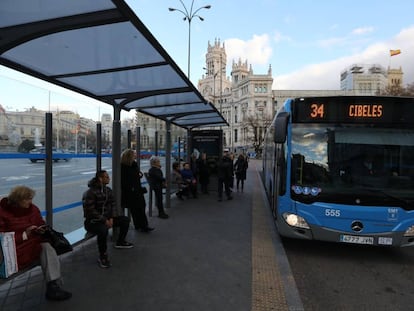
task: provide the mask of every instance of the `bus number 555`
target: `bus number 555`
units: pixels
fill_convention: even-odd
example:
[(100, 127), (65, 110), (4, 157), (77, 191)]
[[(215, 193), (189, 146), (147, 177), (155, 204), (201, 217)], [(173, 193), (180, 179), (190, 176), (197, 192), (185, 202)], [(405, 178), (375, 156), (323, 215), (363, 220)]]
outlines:
[(325, 216), (330, 217), (340, 217), (340, 210), (336, 209), (325, 209)]

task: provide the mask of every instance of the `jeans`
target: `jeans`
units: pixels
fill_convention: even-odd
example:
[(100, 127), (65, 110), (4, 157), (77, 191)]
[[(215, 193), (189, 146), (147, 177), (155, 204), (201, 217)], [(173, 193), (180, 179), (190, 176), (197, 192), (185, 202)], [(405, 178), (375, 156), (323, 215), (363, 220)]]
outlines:
[(223, 192), (223, 185), (225, 190), (226, 195), (228, 198), (232, 196), (231, 195), (230, 184), (231, 180), (224, 178), (218, 178), (218, 194), (219, 198), (222, 198)]
[[(105, 223), (99, 222), (94, 223), (89, 220), (85, 220), (85, 223), (84, 223), (86, 231), (90, 232), (97, 235), (98, 249), (101, 256), (107, 252), (107, 238), (109, 229)], [(113, 227), (119, 227), (119, 234), (118, 238), (117, 243), (121, 243), (124, 242), (129, 228), (130, 219), (126, 216), (119, 216), (113, 218)]]
[(158, 211), (158, 215), (162, 215), (166, 214), (164, 210), (163, 203), (163, 197), (162, 188), (156, 188), (158, 189), (153, 189), (154, 191), (155, 197), (155, 201)]

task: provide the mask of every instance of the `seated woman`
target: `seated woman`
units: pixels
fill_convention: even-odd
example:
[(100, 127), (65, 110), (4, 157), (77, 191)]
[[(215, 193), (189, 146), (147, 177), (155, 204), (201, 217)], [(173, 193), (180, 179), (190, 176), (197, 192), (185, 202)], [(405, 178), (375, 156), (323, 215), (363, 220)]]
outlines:
[(186, 162), (183, 164), (183, 168), (181, 171), (181, 175), (185, 184), (186, 184), (189, 190), (194, 198), (197, 198), (197, 182), (196, 178), (193, 174), (193, 171), (191, 170), (190, 163)]
[(0, 232), (15, 232), (15, 241), (16, 245), (17, 261), (19, 269), (24, 269), (40, 259), (41, 268), (47, 283), (46, 296), (47, 300), (65, 300), (71, 298), (72, 294), (60, 288), (61, 279), (60, 262), (55, 250), (47, 241), (44, 237), (45, 229), (45, 222), (42, 217), (39, 208), (31, 202), (36, 192), (27, 186), (17, 186), (11, 190), (10, 194), (0, 201)]
[(179, 199), (183, 201), (183, 196), (188, 196), (188, 188), (182, 177), (180, 170), (180, 166), (179, 162), (174, 162), (172, 166), (173, 172), (172, 170), (171, 184), (176, 186), (176, 190), (177, 190), (176, 194)]

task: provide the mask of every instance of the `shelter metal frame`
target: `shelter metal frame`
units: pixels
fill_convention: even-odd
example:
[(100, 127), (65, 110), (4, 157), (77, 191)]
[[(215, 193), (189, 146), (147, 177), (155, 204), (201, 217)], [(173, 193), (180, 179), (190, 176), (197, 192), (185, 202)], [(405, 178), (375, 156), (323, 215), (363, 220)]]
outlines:
[[(129, 111), (134, 109), (138, 111), (165, 121), (168, 129), (173, 124), (191, 131), (194, 127), (217, 126), (228, 126), (228, 123), (212, 103), (206, 101), (169, 55), (124, 0), (1, 0), (0, 5), (0, 65), (5, 66), (108, 104), (113, 107), (113, 167), (119, 167), (121, 148), (120, 141), (121, 129), (120, 118), (122, 110)], [(113, 170), (112, 182), (117, 205), (120, 206), (120, 170)], [(47, 216), (52, 210), (52, 192), (46, 196), (46, 206)], [(51, 174), (52, 161), (46, 161), (46, 175)], [(51, 143), (47, 143), (46, 147), (51, 149)]]

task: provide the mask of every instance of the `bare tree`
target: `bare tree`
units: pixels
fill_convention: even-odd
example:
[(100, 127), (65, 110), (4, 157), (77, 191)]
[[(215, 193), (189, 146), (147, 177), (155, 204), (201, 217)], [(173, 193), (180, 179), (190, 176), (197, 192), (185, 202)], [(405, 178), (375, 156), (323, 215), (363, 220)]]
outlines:
[(263, 147), (264, 137), (267, 129), (270, 125), (272, 121), (272, 116), (262, 114), (262, 116), (256, 115), (252, 115), (248, 116), (246, 120), (244, 125), (247, 130), (248, 138), (247, 138), (250, 144), (250, 141), (257, 155), (261, 155)]
[(407, 84), (407, 86), (406, 87), (402, 87), (399, 85), (394, 85), (388, 86), (383, 90), (379, 92), (379, 95), (398, 96), (414, 96), (414, 83), (410, 83), (412, 84)]
[(410, 83), (412, 84), (407, 84), (406, 88), (405, 89), (405, 94), (403, 95), (408, 96), (414, 96), (414, 83)]

